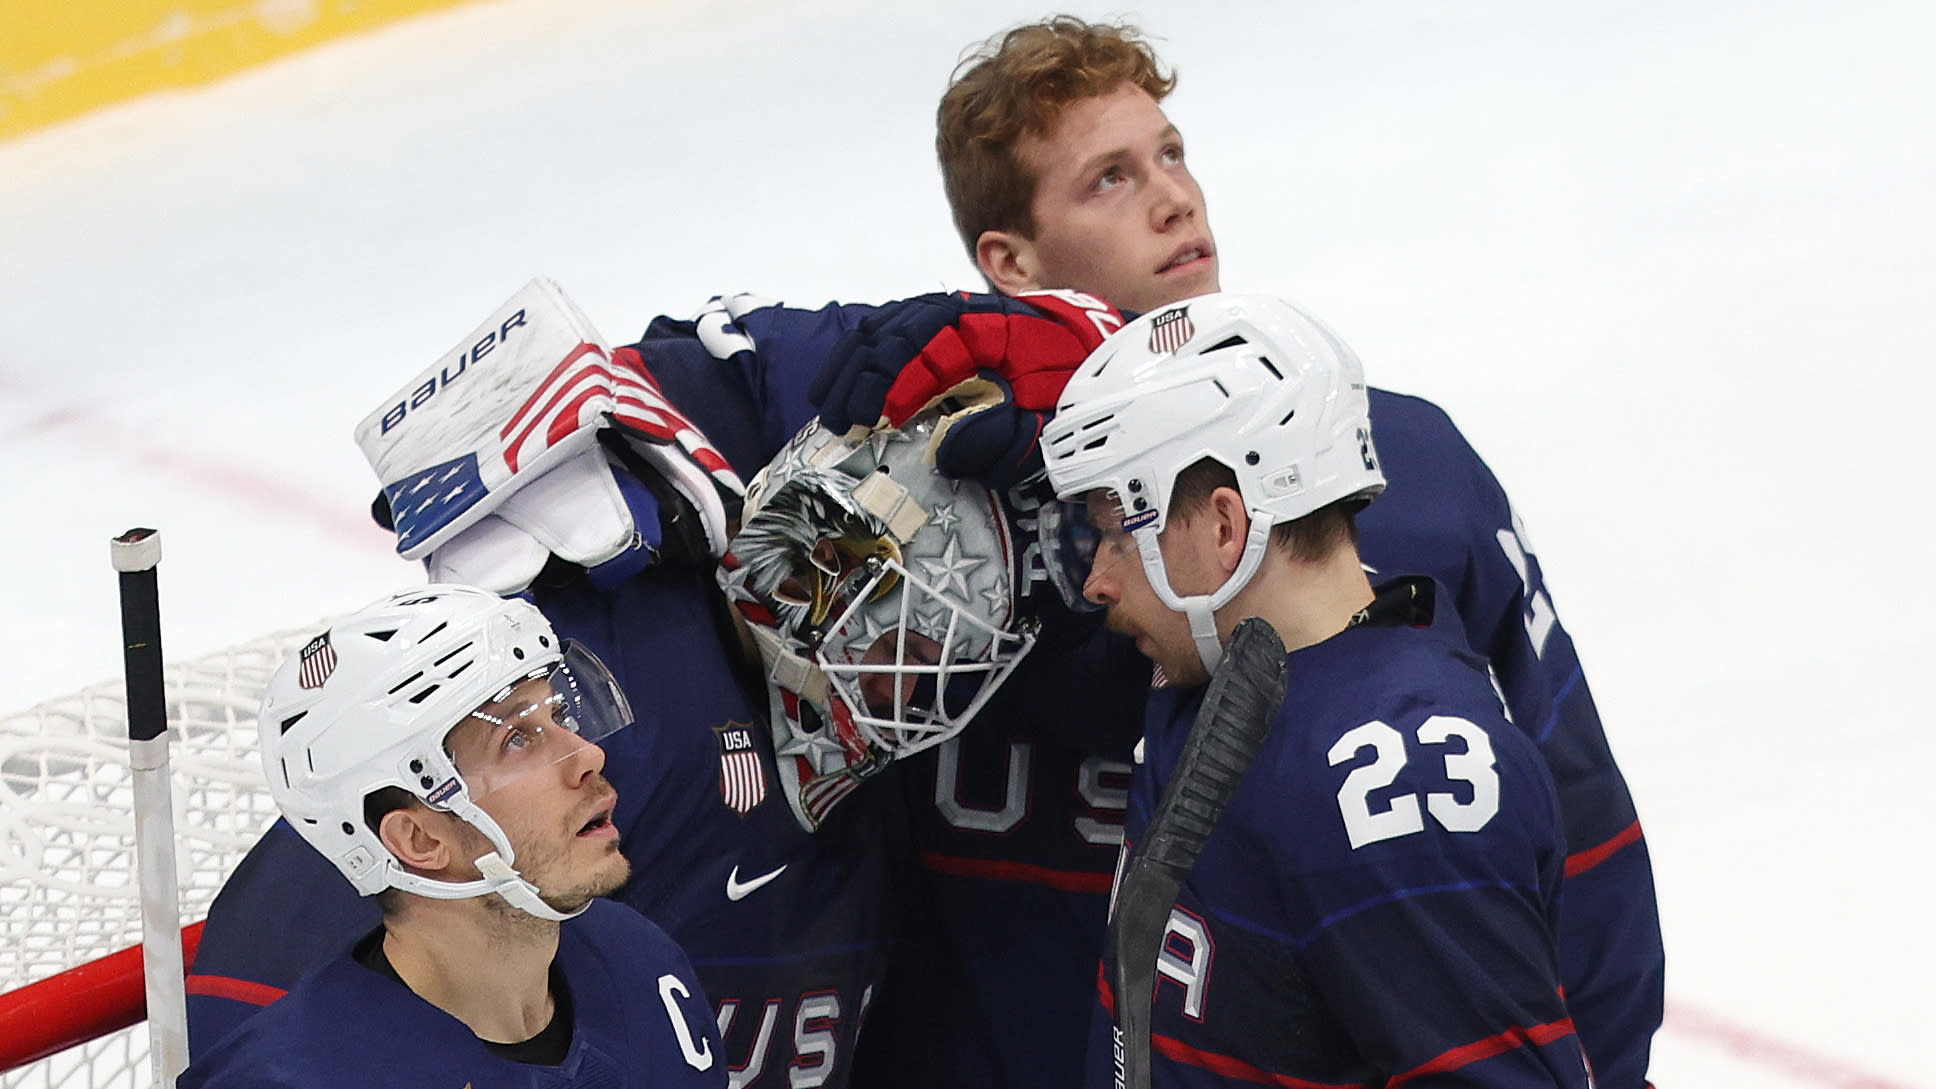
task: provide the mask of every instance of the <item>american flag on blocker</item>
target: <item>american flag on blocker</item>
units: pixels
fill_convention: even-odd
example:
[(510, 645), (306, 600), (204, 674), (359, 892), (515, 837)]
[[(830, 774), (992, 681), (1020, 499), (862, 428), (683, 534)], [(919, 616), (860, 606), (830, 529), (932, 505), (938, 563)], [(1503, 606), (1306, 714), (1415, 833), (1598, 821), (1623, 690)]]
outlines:
[(447, 354), (390, 395), (357, 426), (357, 440), (384, 486), (402, 556), (417, 560), (471, 525), (528, 481), (590, 451), (608, 421), (623, 427), (636, 448), (642, 445), (683, 475), (689, 460), (725, 495), (743, 494), (743, 486), (719, 451), (666, 399), (635, 349), (605, 347), (585, 317), (553, 282), (535, 278)]
[(716, 729), (721, 745), (721, 792), (726, 805), (743, 815), (761, 803), (766, 796), (767, 782), (752, 732), (751, 723), (730, 722)]

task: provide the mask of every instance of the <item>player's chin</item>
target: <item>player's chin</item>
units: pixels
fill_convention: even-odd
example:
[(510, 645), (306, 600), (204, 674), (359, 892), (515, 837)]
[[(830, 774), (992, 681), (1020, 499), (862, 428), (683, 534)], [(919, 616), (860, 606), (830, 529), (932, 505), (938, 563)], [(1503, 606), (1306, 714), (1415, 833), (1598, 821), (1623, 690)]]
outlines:
[(614, 853), (605, 872), (601, 874), (601, 880), (596, 883), (596, 896), (606, 896), (616, 892), (628, 882), (632, 873), (630, 861), (623, 854), (617, 854), (614, 847)]
[(571, 887), (543, 893), (542, 900), (555, 910), (567, 913), (579, 911), (595, 899), (611, 895), (624, 886), (631, 874), (630, 862), (621, 854), (615, 853), (583, 881)]
[(1145, 312), (1186, 299), (1219, 291), (1219, 271), (1217, 258), (1213, 255), (1158, 273), (1150, 290), (1150, 305), (1138, 309)]

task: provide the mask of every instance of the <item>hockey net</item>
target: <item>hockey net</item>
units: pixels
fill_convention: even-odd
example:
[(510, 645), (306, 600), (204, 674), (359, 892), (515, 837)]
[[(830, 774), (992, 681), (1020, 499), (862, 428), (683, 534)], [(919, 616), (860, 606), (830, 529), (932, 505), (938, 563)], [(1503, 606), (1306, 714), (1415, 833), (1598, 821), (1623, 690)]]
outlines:
[[(7, 1089), (100, 1089), (151, 1084), (138, 951), (141, 935), (124, 684), (117, 679), (0, 719), (0, 1031), (0, 1087)], [(263, 689), (279, 662), (325, 625), (270, 634), (219, 653), (168, 668), (165, 679), (178, 874), (183, 927), (202, 919), (223, 880), (276, 816), (257, 756), (255, 717)], [(62, 1051), (16, 1067), (29, 1054), (29, 1037), (39, 1050), (61, 1045)], [(88, 1040), (105, 1025), (129, 1026)]]

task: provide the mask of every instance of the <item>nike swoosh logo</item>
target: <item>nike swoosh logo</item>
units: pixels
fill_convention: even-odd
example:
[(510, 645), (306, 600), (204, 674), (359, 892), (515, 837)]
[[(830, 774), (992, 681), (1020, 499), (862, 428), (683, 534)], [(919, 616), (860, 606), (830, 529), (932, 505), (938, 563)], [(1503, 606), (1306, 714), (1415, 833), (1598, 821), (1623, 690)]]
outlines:
[(788, 865), (784, 865), (742, 883), (738, 879), (738, 873), (736, 864), (729, 876), (726, 887), (726, 894), (729, 900), (738, 901), (777, 878), (787, 869)]

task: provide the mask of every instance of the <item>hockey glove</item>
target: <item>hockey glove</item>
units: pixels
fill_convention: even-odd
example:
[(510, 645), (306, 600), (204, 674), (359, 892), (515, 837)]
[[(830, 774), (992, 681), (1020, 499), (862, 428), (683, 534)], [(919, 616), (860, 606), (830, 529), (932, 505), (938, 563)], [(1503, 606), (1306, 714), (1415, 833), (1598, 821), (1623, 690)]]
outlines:
[(883, 308), (838, 340), (808, 392), (829, 430), (901, 426), (920, 412), (938, 406), (945, 417), (933, 443), (936, 467), (947, 476), (975, 478), (1001, 488), (1028, 474), (1039, 460), (1037, 438), (1069, 376), (1102, 341), (1124, 323), (1121, 315), (1099, 299), (1073, 292), (1052, 291), (1009, 297), (958, 292), (918, 296)]
[[(445, 359), (423, 371), (362, 422), (355, 437), (379, 477), (403, 558), (424, 560), (433, 578), (480, 585), (504, 594), (522, 590), (552, 556), (593, 570), (615, 565), (621, 578), (658, 557), (668, 497), (684, 500), (710, 553), (724, 551), (727, 502), (742, 492), (738, 480), (706, 439), (666, 401), (634, 352), (606, 349), (584, 316), (552, 282), (540, 278), (527, 285)], [(632, 478), (651, 475), (669, 488), (638, 487)], [(599, 442), (603, 431), (615, 432), (616, 442)], [(615, 461), (631, 473), (614, 472)]]

